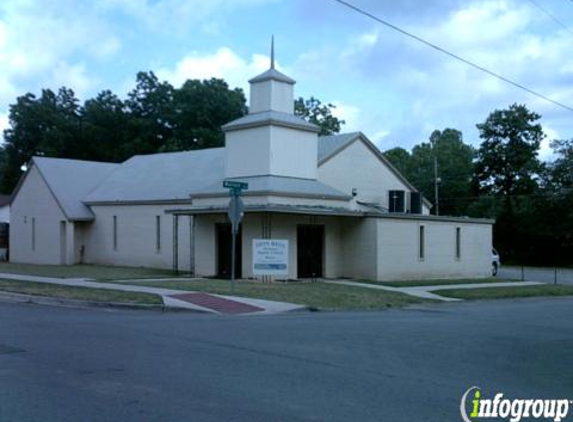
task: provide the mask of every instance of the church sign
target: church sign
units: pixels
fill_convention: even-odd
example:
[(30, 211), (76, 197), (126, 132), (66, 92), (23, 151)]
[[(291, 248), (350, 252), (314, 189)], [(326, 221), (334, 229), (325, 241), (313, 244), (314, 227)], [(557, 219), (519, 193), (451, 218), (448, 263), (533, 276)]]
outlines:
[(253, 275), (288, 275), (288, 240), (262, 239), (253, 239)]

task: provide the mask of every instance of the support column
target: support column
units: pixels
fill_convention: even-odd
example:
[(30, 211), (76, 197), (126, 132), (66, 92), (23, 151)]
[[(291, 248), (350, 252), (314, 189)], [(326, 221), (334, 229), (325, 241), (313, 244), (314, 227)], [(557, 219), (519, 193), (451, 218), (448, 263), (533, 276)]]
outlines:
[(195, 221), (196, 217), (191, 215), (189, 216), (190, 220), (190, 274), (191, 276), (195, 276), (195, 233), (196, 225)]
[(179, 273), (178, 252), (178, 215), (173, 215), (173, 271), (177, 274)]

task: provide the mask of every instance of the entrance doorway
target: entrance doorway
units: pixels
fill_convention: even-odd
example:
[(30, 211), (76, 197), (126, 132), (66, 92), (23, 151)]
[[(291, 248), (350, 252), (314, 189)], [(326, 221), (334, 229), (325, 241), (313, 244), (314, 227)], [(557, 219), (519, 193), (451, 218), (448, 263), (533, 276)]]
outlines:
[(298, 278), (318, 278), (323, 277), (323, 256), (324, 234), (324, 225), (297, 225), (297, 274)]
[[(216, 225), (217, 257), (217, 277), (224, 278), (231, 278), (232, 258), (231, 252), (232, 246), (232, 231), (231, 224), (226, 223)], [(242, 231), (241, 227), (236, 237), (236, 247), (235, 278), (241, 278), (242, 274)]]

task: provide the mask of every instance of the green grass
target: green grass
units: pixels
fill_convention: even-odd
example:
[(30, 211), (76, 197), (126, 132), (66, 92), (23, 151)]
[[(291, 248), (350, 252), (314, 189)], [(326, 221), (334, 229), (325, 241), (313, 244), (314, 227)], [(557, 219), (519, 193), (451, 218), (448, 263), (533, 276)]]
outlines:
[(377, 284), (392, 287), (409, 287), (424, 286), (445, 285), (468, 284), (476, 284), (495, 283), (517, 281), (515, 280), (510, 280), (491, 277), (490, 278), (472, 279), (444, 279), (422, 280), (414, 280), (396, 281), (384, 282), (364, 279), (358, 280), (352, 280), (360, 283)]
[(90, 278), (100, 280), (151, 278), (157, 278), (174, 277), (172, 270), (135, 267), (122, 267), (98, 265), (89, 265), (85, 264), (65, 266), (53, 265), (44, 265), (24, 264), (0, 262), (0, 273), (24, 274), (49, 277), (68, 278)]
[(471, 300), (490, 299), (524, 298), (533, 297), (562, 296), (573, 296), (573, 285), (565, 285), (541, 284), (531, 286), (499, 287), (472, 289), (451, 289), (434, 291), (437, 295), (448, 297)]
[(66, 286), (52, 284), (23, 281), (4, 280), (0, 279), (0, 291), (25, 294), (37, 296), (51, 297), (100, 302), (108, 302), (132, 304), (163, 304), (162, 298), (157, 295), (145, 293), (129, 292), (84, 287)]
[[(235, 291), (233, 295), (245, 297), (287, 302), (303, 305), (316, 309), (331, 310), (351, 310), (380, 309), (394, 307), (400, 307), (428, 301), (404, 294), (349, 286), (321, 283), (294, 282), (288, 283), (264, 283), (244, 281), (237, 281)], [(230, 282), (226, 280), (183, 280), (156, 282), (134, 282), (128, 284), (134, 284), (167, 288), (172, 289), (207, 292), (216, 294), (231, 295)]]

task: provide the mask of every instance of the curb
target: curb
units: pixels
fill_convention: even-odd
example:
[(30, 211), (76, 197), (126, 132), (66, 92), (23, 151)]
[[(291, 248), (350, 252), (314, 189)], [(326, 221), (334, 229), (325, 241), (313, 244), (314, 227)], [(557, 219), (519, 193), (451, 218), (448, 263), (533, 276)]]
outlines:
[(204, 314), (205, 312), (191, 309), (175, 307), (168, 307), (164, 305), (142, 304), (135, 304), (116, 302), (104, 302), (69, 299), (54, 297), (32, 295), (10, 292), (0, 291), (0, 302), (16, 303), (66, 307), (81, 308), (104, 308), (130, 310), (137, 310), (154, 311), (163, 313), (168, 312), (187, 312)]

